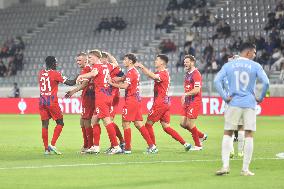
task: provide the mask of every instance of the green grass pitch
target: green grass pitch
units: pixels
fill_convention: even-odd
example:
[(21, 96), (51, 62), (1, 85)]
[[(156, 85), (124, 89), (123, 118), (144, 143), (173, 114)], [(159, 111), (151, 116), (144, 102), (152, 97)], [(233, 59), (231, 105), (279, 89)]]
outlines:
[[(284, 188), (284, 159), (275, 159), (275, 153), (284, 152), (284, 117), (257, 117), (257, 131), (255, 135), (253, 160), (250, 169), (257, 174), (253, 177), (244, 177), (240, 176), (242, 161), (236, 158), (231, 161), (231, 174), (220, 177), (214, 175), (215, 171), (221, 167), (221, 143), (223, 131), (223, 116), (199, 116), (197, 126), (209, 136), (202, 151), (196, 152), (185, 152), (183, 147), (166, 134), (158, 123), (155, 126), (156, 139), (159, 150), (158, 154), (147, 155), (143, 154), (146, 148), (146, 144), (136, 128), (132, 125), (132, 141), (133, 155), (116, 155), (110, 156), (102, 153), (98, 155), (82, 155), (78, 153), (82, 143), (81, 131), (79, 125), (79, 115), (64, 115), (65, 126), (56, 146), (64, 154), (60, 156), (54, 155), (44, 156), (41, 137), (41, 124), (38, 115), (0, 115), (0, 189), (6, 189), (25, 188), (29, 189), (62, 188), (66, 189), (91, 188), (98, 189), (119, 188), (123, 189), (132, 188), (145, 188), (150, 189), (157, 188), (166, 189), (191, 188), (195, 189), (248, 188)], [(171, 125), (188, 141), (192, 144), (192, 139), (190, 134), (178, 126), (180, 116), (172, 116)], [(105, 130), (102, 126), (101, 151), (105, 150), (110, 145)], [(51, 120), (49, 130), (49, 140), (52, 134), (55, 123)], [(121, 116), (117, 116), (116, 123), (121, 125)]]

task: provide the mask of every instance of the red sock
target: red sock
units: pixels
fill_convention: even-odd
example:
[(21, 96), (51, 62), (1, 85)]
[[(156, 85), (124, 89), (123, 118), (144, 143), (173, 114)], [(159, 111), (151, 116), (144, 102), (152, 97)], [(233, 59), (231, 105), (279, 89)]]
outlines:
[(125, 150), (131, 150), (131, 128), (127, 128), (129, 129), (124, 129), (124, 133), (125, 143)]
[(164, 131), (177, 141), (181, 143), (183, 146), (185, 143), (185, 142), (183, 138), (172, 128), (171, 127), (167, 127), (163, 129), (165, 130)]
[(46, 150), (48, 150), (48, 128), (46, 128), (42, 127), (42, 138), (45, 149)]
[(116, 133), (116, 138), (117, 136), (121, 144), (122, 143), (124, 142), (124, 139), (121, 132), (120, 131), (120, 130), (116, 124), (114, 123), (113, 122)]
[(199, 138), (203, 138), (204, 137), (204, 133), (203, 133), (199, 130), (198, 129), (196, 126), (194, 127), (198, 130), (197, 131)]
[(146, 127), (144, 126), (142, 126), (139, 130), (141, 134), (146, 141), (149, 147), (150, 147), (154, 144), (153, 143)]
[(156, 145), (155, 134), (154, 135), (153, 125), (146, 123), (145, 126), (147, 129), (151, 139), (154, 144)]
[(94, 124), (93, 127), (93, 145), (98, 146), (99, 146), (100, 141), (101, 129), (101, 128), (99, 124)]
[(118, 143), (116, 139), (116, 132), (114, 126), (114, 125), (115, 124), (111, 123), (107, 125), (106, 128), (110, 142), (112, 147), (117, 146), (118, 146)]
[(196, 127), (194, 127), (190, 130), (192, 134), (192, 135), (195, 145), (196, 146), (201, 147), (201, 145), (199, 140), (198, 131)]
[(82, 133), (84, 144), (84, 146), (82, 147), (87, 148), (88, 146), (88, 141), (86, 133), (86, 128), (85, 127), (81, 127)]
[(59, 138), (60, 135), (62, 131), (63, 126), (61, 125), (57, 125), (54, 130), (53, 136), (51, 141), (51, 145), (54, 146), (55, 146), (56, 143), (58, 138)]
[(87, 127), (85, 128), (86, 130), (87, 144), (87, 148), (89, 148), (93, 146), (93, 128), (91, 127)]

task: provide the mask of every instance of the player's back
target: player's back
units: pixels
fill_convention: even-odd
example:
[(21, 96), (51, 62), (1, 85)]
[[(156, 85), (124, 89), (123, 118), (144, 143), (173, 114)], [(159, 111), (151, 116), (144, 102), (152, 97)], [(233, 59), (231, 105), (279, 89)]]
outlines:
[(49, 105), (52, 103), (57, 103), (58, 101), (57, 95), (58, 89), (58, 84), (60, 83), (64, 83), (66, 79), (66, 78), (62, 76), (60, 72), (55, 70), (42, 70), (39, 72), (38, 79), (40, 91), (41, 105)]
[(94, 79), (95, 91), (96, 95), (104, 95), (111, 96), (110, 84), (109, 86), (108, 82), (109, 70), (107, 65), (105, 64), (94, 64), (92, 68), (93, 70), (97, 70), (98, 73)]
[(224, 67), (226, 74), (228, 82), (228, 86), (229, 94), (233, 98), (229, 104), (233, 106), (252, 108), (255, 108), (256, 103), (255, 96), (254, 92), (257, 78), (263, 70), (260, 64), (246, 58), (241, 57), (241, 58), (232, 61), (224, 65)]
[(168, 104), (169, 102), (169, 98), (168, 93), (170, 85), (170, 79), (169, 72), (166, 70), (161, 70), (163, 71), (155, 72), (155, 74), (158, 74), (160, 78), (160, 80), (155, 80), (154, 87), (154, 103), (163, 103)]

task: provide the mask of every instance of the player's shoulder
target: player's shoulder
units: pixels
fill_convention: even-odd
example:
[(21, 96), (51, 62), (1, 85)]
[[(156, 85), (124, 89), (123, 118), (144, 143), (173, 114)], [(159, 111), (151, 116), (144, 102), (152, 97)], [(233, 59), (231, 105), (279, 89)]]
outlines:
[(198, 76), (202, 77), (201, 76), (201, 73), (200, 72), (197, 68), (193, 71), (193, 75)]

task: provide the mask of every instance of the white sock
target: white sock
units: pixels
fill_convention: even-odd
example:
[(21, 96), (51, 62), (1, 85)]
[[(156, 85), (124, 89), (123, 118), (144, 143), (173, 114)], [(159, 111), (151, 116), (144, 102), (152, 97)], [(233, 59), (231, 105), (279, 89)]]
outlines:
[(233, 142), (232, 137), (228, 136), (229, 135), (225, 135), (223, 136), (222, 145), (222, 155), (223, 167), (225, 168), (229, 168), (230, 152), (232, 151), (233, 147)]
[(251, 161), (253, 152), (253, 138), (251, 137), (247, 137), (245, 139), (244, 150), (243, 165), (243, 169), (241, 170), (245, 171), (248, 171), (249, 169), (249, 165)]
[(238, 131), (238, 153), (239, 153), (243, 152), (244, 148), (244, 138), (245, 132), (243, 131)]

